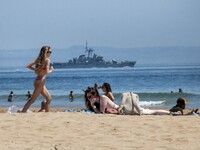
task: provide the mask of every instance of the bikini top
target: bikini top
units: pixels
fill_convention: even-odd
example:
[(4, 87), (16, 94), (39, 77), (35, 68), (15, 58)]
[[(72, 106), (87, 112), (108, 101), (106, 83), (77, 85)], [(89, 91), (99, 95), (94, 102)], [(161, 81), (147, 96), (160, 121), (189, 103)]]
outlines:
[(43, 70), (45, 71), (47, 69), (45, 67), (40, 69)]
[[(43, 67), (40, 69), (45, 71), (46, 69), (46, 67)], [(38, 66), (42, 66), (42, 64), (41, 63), (37, 63)]]

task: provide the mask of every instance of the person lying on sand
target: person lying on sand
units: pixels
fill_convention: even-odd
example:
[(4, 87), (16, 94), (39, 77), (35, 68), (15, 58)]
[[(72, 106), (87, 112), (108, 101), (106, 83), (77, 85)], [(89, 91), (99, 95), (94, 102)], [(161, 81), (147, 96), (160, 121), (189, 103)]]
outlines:
[(181, 112), (182, 116), (183, 115), (183, 111), (185, 108), (185, 107), (188, 103), (188, 101), (184, 98), (178, 98), (177, 100), (177, 104), (169, 110), (169, 111), (173, 113), (176, 112)]

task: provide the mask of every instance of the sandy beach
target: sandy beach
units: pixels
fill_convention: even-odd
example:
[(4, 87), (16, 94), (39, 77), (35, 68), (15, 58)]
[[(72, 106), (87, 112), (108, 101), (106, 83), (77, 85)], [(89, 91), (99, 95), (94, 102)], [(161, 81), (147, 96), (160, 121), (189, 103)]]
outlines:
[[(77, 112), (76, 113), (68, 112), (55, 112), (62, 109), (51, 109), (53, 112), (45, 113), (39, 113), (35, 112), (31, 113), (8, 114), (4, 112), (5, 108), (1, 108), (0, 119), (1, 117), (0, 128), (1, 133), (0, 136), (1, 142), (0, 149), (5, 150), (33, 150), (37, 149), (52, 150), (73, 150), (77, 149), (84, 150), (91, 150), (95, 149), (99, 150), (108, 149), (124, 150), (129, 149), (183, 149), (190, 149), (195, 150), (200, 148), (199, 138), (200, 140), (200, 129), (199, 116), (169, 116), (171, 115), (163, 116), (132, 116), (101, 114), (89, 114)], [(31, 110), (37, 110), (36, 108)]]

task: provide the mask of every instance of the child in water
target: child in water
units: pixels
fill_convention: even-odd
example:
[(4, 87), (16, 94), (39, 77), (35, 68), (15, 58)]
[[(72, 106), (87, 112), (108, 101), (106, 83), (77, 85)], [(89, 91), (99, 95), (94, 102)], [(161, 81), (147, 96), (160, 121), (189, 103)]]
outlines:
[(69, 99), (72, 103), (74, 99), (74, 95), (73, 91), (70, 91), (69, 98)]

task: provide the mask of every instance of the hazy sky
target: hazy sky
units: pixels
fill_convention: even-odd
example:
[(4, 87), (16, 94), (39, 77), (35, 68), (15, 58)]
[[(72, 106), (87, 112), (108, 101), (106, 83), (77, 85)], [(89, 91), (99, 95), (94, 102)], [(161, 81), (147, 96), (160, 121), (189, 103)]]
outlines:
[(0, 0), (0, 49), (22, 49), (37, 48), (43, 45), (49, 45), (55, 48), (66, 48), (73, 45), (84, 45), (86, 40), (89, 42), (90, 46), (107, 46), (111, 47), (122, 48), (157, 46), (200, 46), (200, 0)]

